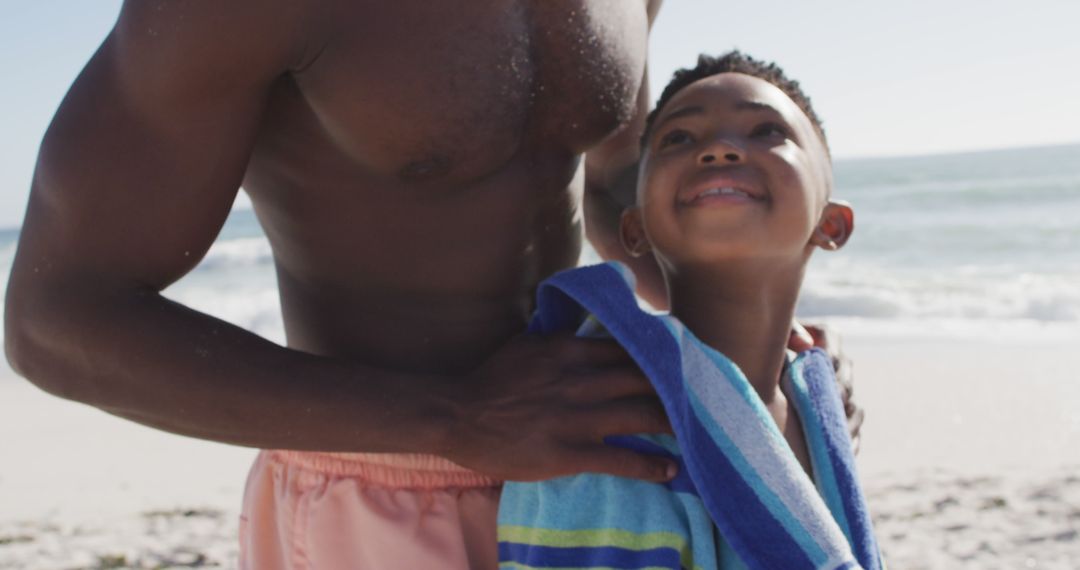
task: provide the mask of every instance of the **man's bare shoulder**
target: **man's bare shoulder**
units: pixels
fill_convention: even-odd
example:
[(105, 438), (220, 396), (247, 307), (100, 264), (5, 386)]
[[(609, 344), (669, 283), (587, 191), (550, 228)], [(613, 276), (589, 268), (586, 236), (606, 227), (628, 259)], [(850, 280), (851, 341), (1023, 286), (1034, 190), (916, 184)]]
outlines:
[(318, 53), (319, 43), (315, 38), (321, 3), (290, 0), (231, 0), (224, 2), (209, 0), (125, 0), (118, 21), (109, 39), (125, 67), (145, 76), (161, 75), (163, 80), (181, 77), (219, 74), (217, 80), (243, 80), (245, 76), (267, 76), (267, 70), (277, 70), (282, 73), (302, 68)]
[[(160, 289), (184, 274), (212, 242), (236, 194), (264, 116), (265, 102), (276, 80), (302, 63), (306, 42), (307, 2), (280, 0), (125, 0), (113, 30), (74, 82), (43, 139), (30, 202), (42, 206), (29, 208), (19, 248), (35, 249), (68, 268), (97, 275), (118, 276)], [(107, 219), (113, 232), (100, 231), (101, 219)]]

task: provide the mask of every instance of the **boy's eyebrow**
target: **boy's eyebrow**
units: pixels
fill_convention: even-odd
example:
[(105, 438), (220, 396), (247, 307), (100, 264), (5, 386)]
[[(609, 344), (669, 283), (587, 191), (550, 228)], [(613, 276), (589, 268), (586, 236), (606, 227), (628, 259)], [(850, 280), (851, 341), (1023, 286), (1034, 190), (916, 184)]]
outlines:
[[(702, 106), (687, 106), (672, 112), (660, 119), (653, 128), (654, 131), (659, 129), (659, 127), (669, 121), (688, 116), (704, 114), (706, 110)], [(781, 114), (779, 110), (765, 102), (746, 100), (742, 100), (737, 102), (734, 106), (735, 110), (740, 111), (748, 110), (753, 111), (763, 111)]]
[(653, 128), (654, 131), (659, 129), (660, 126), (669, 121), (691, 115), (705, 114), (705, 107), (697, 106), (686, 106), (670, 113), (661, 119)]
[(737, 110), (768, 111), (780, 114), (780, 112), (774, 107), (766, 103), (757, 101), (744, 100), (736, 103), (734, 108)]

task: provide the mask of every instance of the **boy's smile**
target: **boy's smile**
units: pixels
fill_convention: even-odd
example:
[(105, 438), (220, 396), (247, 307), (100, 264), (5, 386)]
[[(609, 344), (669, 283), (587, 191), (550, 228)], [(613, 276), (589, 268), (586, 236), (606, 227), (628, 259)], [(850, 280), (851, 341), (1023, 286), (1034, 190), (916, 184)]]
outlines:
[(695, 207), (701, 207), (713, 205), (742, 204), (767, 201), (767, 195), (764, 190), (730, 173), (716, 168), (716, 170), (703, 170), (699, 180), (692, 180), (690, 184), (677, 190), (677, 202), (680, 206)]

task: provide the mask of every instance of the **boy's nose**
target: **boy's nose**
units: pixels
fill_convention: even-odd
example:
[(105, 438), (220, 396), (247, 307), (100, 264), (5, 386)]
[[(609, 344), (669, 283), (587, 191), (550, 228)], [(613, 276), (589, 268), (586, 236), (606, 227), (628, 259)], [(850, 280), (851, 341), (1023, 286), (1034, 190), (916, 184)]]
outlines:
[(744, 160), (744, 151), (739, 147), (730, 141), (722, 140), (718, 140), (706, 148), (700, 153), (698, 158), (699, 164), (704, 165), (719, 163), (738, 163)]

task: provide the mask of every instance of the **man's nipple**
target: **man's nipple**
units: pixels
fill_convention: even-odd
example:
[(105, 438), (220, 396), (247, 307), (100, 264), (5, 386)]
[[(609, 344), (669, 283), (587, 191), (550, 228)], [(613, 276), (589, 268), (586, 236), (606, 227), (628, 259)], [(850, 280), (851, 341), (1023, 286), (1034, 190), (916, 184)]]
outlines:
[(427, 159), (411, 162), (406, 165), (398, 171), (399, 178), (405, 181), (422, 181), (443, 176), (451, 170), (453, 162), (449, 157), (443, 156), (435, 156)]

